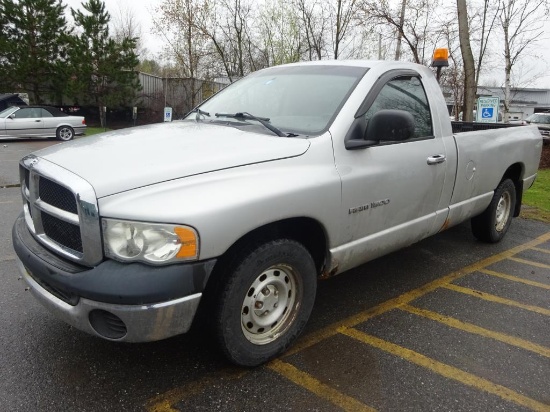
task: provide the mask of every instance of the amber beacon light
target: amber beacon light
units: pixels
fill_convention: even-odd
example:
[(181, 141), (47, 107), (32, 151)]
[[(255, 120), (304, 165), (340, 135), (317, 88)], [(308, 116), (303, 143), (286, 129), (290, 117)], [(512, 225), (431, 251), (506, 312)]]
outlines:
[(434, 50), (434, 52), (431, 66), (437, 68), (437, 72), (436, 76), (438, 83), (439, 81), (441, 72), (441, 68), (449, 66), (448, 60), (449, 54), (449, 53), (448, 49), (444, 48), (439, 48)]

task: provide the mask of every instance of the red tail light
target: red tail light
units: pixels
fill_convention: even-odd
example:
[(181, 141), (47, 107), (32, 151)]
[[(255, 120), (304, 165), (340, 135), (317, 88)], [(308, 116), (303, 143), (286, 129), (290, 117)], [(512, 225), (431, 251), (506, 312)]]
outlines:
[(82, 124), (85, 125), (86, 125), (85, 117), (84, 119), (83, 117)]

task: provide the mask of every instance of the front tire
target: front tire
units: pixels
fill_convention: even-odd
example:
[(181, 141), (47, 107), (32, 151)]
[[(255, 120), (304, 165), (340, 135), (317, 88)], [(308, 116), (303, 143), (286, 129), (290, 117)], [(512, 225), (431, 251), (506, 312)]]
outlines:
[(250, 248), (234, 261), (223, 280), (214, 310), (215, 332), (221, 348), (231, 362), (244, 366), (256, 366), (266, 362), (286, 350), (301, 333), (310, 315), (315, 299), (317, 276), (314, 262), (306, 248), (298, 242), (286, 238), (272, 241)]
[(74, 129), (69, 126), (60, 126), (56, 131), (56, 136), (58, 140), (64, 141), (68, 141), (73, 139), (74, 137)]
[(503, 239), (510, 226), (515, 208), (516, 198), (516, 191), (515, 186), (512, 180), (506, 179), (501, 182), (495, 191), (494, 195), (487, 209), (480, 215), (472, 218), (471, 223), (472, 231), (475, 237), (480, 240), (489, 243), (496, 243)]

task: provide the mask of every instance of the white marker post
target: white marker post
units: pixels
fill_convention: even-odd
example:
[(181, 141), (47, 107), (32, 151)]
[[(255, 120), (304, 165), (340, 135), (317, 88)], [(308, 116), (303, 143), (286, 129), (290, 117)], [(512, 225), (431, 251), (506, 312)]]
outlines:
[(164, 122), (171, 122), (172, 120), (172, 108), (170, 107), (165, 107), (164, 110)]

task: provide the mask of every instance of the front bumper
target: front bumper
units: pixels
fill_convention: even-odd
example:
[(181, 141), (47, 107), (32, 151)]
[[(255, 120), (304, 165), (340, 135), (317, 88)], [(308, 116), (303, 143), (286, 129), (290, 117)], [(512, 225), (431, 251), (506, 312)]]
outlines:
[(193, 263), (154, 267), (138, 263), (125, 264), (108, 260), (93, 268), (83, 267), (59, 258), (36, 241), (26, 227), (24, 220), (21, 215), (14, 224), (12, 235), (19, 270), (29, 289), (38, 301), (63, 321), (83, 331), (111, 340), (131, 342), (141, 342), (159, 340), (187, 332), (191, 325), (206, 283), (216, 260)]

